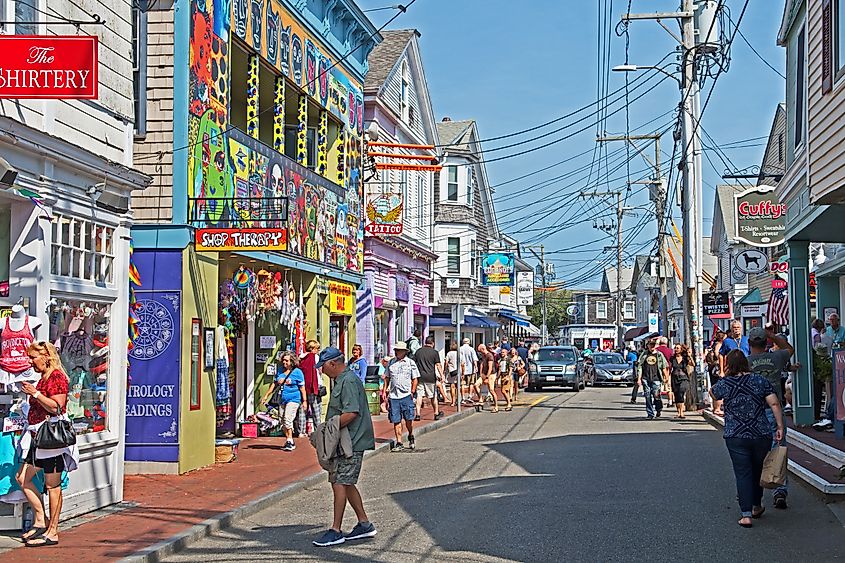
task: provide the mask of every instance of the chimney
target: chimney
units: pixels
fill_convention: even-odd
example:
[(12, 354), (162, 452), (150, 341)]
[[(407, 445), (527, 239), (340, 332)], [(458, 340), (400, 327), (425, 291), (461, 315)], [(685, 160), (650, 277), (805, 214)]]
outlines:
[(452, 121), (451, 117), (447, 116), (445, 116), (442, 118), (442, 122), (450, 122)]

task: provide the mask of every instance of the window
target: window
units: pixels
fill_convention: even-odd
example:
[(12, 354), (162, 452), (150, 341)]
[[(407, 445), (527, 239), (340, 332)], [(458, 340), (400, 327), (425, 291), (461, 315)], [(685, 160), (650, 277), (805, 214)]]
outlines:
[(426, 209), (425, 202), (424, 178), (421, 174), (417, 174), (417, 227), (421, 229), (425, 229), (425, 213)]
[(147, 83), (147, 13), (136, 6), (132, 7), (132, 46), (133, 68), (133, 93), (135, 122), (134, 129), (135, 134), (140, 137), (146, 135)]
[(376, 309), (374, 317), (374, 349), (375, 359), (377, 362), (389, 354), (389, 344), (388, 340), (389, 336), (388, 332), (390, 311), (383, 309)]
[(38, 19), (36, 7), (37, 5), (37, 0), (15, 0), (14, 4), (15, 8), (15, 34), (20, 35), (37, 35), (37, 23)]
[(596, 317), (600, 319), (607, 319), (607, 301), (596, 301)]
[(53, 219), (52, 228), (51, 271), (53, 275), (69, 277), (99, 284), (112, 284), (113, 280), (114, 245), (113, 246), (114, 229), (82, 219), (70, 218), (56, 214)]
[[(297, 125), (285, 126), (285, 136), (284, 147), (286, 156), (295, 161), (297, 160)], [(307, 167), (311, 169), (315, 169), (317, 160), (316, 133), (316, 128), (308, 128), (306, 145), (307, 153)]]
[(470, 279), (476, 280), (479, 274), (478, 270), (477, 257), (477, 249), (475, 240), (470, 240), (470, 265), (471, 263)]
[(474, 193), (473, 177), (472, 166), (466, 166), (466, 205), (472, 205)]
[(623, 313), (625, 318), (635, 318), (635, 301), (625, 301), (624, 304)]
[(62, 364), (69, 378), (69, 387), (66, 410), (78, 435), (107, 430), (107, 392), (110, 373), (109, 348), (110, 324), (110, 304), (86, 300), (75, 300), (53, 297), (49, 308), (50, 330), (51, 339), (58, 350)]
[(805, 71), (805, 30), (803, 26), (798, 35), (796, 43), (796, 69), (795, 92), (794, 144), (796, 148), (800, 147), (804, 141), (804, 113)]
[(410, 79), (407, 62), (403, 61), (401, 71), (401, 81), (400, 104), (400, 116), (403, 122), (408, 123), (410, 122), (410, 105), (409, 101), (410, 95)]
[(447, 187), (447, 200), (457, 202), (459, 190), (458, 181), (458, 167), (453, 165), (447, 167), (448, 178)]
[(447, 273), (451, 275), (460, 275), (460, 238), (456, 237), (449, 237), (448, 240), (447, 265)]
[(405, 314), (406, 309), (401, 307), (395, 311), (395, 336), (396, 342), (404, 341), (408, 338), (407, 333), (406, 321)]
[(201, 407), (201, 391), (200, 384), (202, 372), (201, 327), (201, 321), (197, 318), (192, 319), (191, 338), (190, 379), (190, 410), (199, 410)]
[(838, 79), (845, 66), (845, 0), (835, 0), (835, 66), (834, 73)]

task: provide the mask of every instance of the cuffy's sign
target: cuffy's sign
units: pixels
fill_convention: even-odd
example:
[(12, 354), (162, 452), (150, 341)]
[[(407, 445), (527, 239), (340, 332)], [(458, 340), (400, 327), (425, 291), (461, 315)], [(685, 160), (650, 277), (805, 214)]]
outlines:
[(0, 35), (0, 99), (98, 99), (98, 38), (93, 36), (48, 36)]
[(735, 194), (735, 237), (740, 241), (756, 247), (768, 247), (780, 245), (785, 239), (785, 225), (786, 205), (778, 201), (771, 186), (760, 185), (740, 193)]

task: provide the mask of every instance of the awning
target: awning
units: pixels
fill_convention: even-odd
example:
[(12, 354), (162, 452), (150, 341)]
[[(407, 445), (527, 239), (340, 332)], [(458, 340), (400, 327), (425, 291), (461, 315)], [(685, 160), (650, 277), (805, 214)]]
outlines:
[(647, 332), (650, 328), (647, 326), (638, 327), (632, 328), (628, 330), (624, 333), (623, 340), (626, 341), (631, 341)]
[(504, 318), (516, 323), (519, 326), (525, 327), (529, 327), (531, 323), (528, 318), (514, 313), (504, 312), (499, 312), (498, 315), (499, 317)]
[(633, 342), (640, 342), (644, 340), (646, 340), (653, 337), (659, 336), (659, 332), (648, 332), (648, 331), (638, 336), (634, 338), (633, 337)]
[(741, 298), (736, 301), (734, 305), (751, 304), (762, 304), (767, 302), (762, 299), (762, 296), (758, 288), (753, 288)]
[[(484, 329), (489, 328), (498, 328), (499, 324), (487, 318), (470, 315), (465, 315), (463, 324), (461, 325), (471, 328), (480, 328)], [(455, 327), (451, 320), (451, 316), (434, 315), (434, 316), (429, 317), (429, 327)]]
[(527, 328), (528, 335), (537, 337), (541, 336), (541, 332), (540, 328), (539, 328), (532, 323), (529, 322), (529, 326)]

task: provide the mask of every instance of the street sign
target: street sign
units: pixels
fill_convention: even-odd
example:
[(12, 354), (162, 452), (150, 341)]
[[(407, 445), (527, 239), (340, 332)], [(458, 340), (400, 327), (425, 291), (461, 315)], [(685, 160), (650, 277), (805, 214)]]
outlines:
[(517, 273), (517, 284), (516, 289), (517, 301), (517, 305), (522, 306), (529, 306), (534, 304), (533, 294), (534, 288), (534, 273), (531, 271), (521, 271)]
[(568, 317), (578, 317), (580, 313), (580, 310), (578, 306), (574, 304), (570, 304), (572, 305), (568, 305), (566, 309), (566, 313)]
[(460, 304), (451, 306), (451, 323), (456, 326), (459, 325), (464, 324), (464, 306)]
[(766, 272), (768, 265), (768, 258), (764, 252), (756, 249), (748, 249), (741, 252), (735, 257), (734, 264), (736, 269), (746, 274), (757, 274)]
[(712, 292), (703, 294), (702, 306), (704, 315), (714, 318), (731, 318), (731, 308), (729, 292)]

